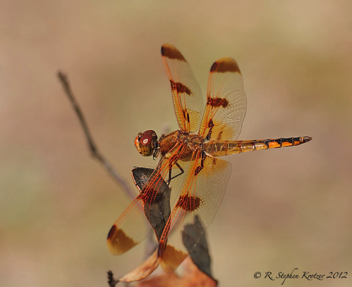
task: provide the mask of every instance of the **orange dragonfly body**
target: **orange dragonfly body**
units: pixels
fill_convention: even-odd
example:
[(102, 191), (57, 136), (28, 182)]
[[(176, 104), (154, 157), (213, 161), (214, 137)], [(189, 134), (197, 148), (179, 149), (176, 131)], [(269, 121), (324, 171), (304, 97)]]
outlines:
[[(138, 151), (144, 156), (161, 157), (159, 163), (136, 198), (116, 221), (108, 235), (108, 247), (111, 253), (118, 255), (127, 251), (144, 239), (151, 228), (151, 220), (153, 227), (159, 223), (163, 226), (162, 230), (157, 234), (158, 248), (154, 254), (138, 268), (120, 279), (126, 282), (138, 280), (145, 278), (160, 264), (167, 271), (175, 270), (187, 256), (189, 251), (185, 247), (182, 240), (185, 236), (185, 226), (199, 221), (203, 228), (192, 232), (192, 236), (188, 238), (195, 247), (204, 231), (212, 221), (221, 203), (231, 172), (231, 164), (223, 159), (217, 157), (244, 152), (300, 145), (311, 140), (309, 136), (259, 140), (236, 140), (240, 133), (246, 110), (246, 98), (243, 87), (242, 75), (235, 60), (231, 58), (221, 58), (211, 66), (208, 82), (206, 102), (203, 115), (203, 99), (200, 88), (187, 62), (180, 52), (173, 45), (165, 44), (161, 48), (162, 58), (171, 86), (173, 105), (180, 130), (158, 137), (152, 129), (138, 135), (135, 140), (135, 145)], [(160, 201), (161, 190), (166, 181), (171, 190), (171, 212), (166, 221), (162, 216), (150, 216), (152, 206)]]

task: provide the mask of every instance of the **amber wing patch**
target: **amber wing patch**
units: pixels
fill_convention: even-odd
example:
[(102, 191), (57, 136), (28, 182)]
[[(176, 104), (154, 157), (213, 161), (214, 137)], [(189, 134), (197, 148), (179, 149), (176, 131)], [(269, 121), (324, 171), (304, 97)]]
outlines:
[[(237, 62), (231, 58), (222, 58), (215, 62), (212, 66), (210, 70), (207, 89), (207, 102), (200, 127), (199, 134), (203, 135), (208, 140), (234, 140), (239, 136), (246, 111), (246, 98), (243, 87), (242, 77)], [(209, 123), (213, 124), (211, 127)]]
[(199, 85), (195, 78), (189, 65), (181, 53), (173, 46), (169, 44), (165, 44), (162, 48), (162, 58), (167, 75), (171, 85), (172, 97), (175, 112), (178, 123), (180, 129), (187, 132), (197, 132), (199, 128), (201, 119), (201, 114), (203, 110), (203, 99)]

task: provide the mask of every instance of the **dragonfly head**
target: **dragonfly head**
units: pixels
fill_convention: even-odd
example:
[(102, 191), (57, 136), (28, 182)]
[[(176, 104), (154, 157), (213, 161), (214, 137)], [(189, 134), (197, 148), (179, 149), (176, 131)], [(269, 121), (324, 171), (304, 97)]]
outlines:
[(154, 130), (148, 130), (143, 133), (139, 133), (135, 139), (135, 145), (137, 150), (141, 155), (146, 156), (157, 155), (158, 148), (158, 144), (157, 135)]

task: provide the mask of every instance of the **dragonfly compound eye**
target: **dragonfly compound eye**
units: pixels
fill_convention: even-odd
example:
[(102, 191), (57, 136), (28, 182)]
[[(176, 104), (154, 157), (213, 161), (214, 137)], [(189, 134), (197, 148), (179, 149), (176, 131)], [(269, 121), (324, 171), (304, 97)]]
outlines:
[(144, 134), (139, 133), (136, 138), (135, 141), (135, 145), (139, 153), (143, 155), (144, 156), (151, 156), (156, 148), (157, 148), (157, 137), (156, 133), (152, 130), (148, 130), (143, 133)]

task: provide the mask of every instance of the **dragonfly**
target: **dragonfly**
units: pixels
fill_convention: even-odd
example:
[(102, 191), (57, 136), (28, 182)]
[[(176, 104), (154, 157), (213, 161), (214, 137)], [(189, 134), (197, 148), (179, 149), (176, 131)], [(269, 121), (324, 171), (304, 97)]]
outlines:
[[(208, 80), (205, 106), (200, 88), (187, 61), (177, 48), (169, 44), (164, 44), (161, 49), (162, 60), (170, 83), (173, 106), (179, 129), (166, 135), (162, 134), (159, 139), (155, 131), (149, 130), (138, 134), (135, 140), (136, 149), (142, 155), (160, 159), (156, 167), (140, 190), (138, 195), (115, 222), (109, 232), (107, 240), (108, 248), (113, 255), (123, 254), (141, 242), (153, 227), (158, 241), (157, 250), (139, 267), (121, 278), (120, 281), (130, 282), (143, 279), (161, 265), (165, 271), (174, 271), (183, 261), (197, 244), (206, 229), (212, 221), (221, 203), (232, 171), (231, 164), (221, 157), (239, 153), (300, 145), (310, 141), (313, 137), (306, 136), (256, 140), (237, 140), (241, 130), (246, 111), (247, 102), (241, 73), (237, 63), (233, 58), (227, 57), (215, 61), (211, 67)], [(172, 193), (169, 200), (171, 207), (167, 215), (163, 214), (163, 192), (167, 183)], [(188, 226), (194, 226), (192, 232), (187, 232)], [(159, 213), (152, 212), (158, 206)], [(187, 248), (183, 242), (187, 236)]]

